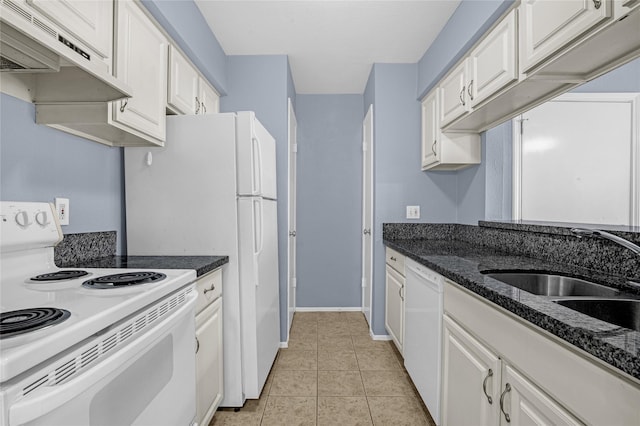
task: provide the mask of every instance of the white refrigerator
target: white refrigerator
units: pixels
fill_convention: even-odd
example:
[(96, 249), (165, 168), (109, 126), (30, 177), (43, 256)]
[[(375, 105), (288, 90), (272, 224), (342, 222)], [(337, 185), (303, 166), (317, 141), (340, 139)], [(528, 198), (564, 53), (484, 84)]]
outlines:
[(277, 353), (280, 344), (275, 140), (255, 117), (253, 111), (210, 115), (167, 117), (167, 139), (164, 147), (125, 148), (127, 251), (129, 255), (229, 255), (229, 263), (223, 268), (224, 396), (221, 406), (241, 407), (247, 399), (258, 398)]

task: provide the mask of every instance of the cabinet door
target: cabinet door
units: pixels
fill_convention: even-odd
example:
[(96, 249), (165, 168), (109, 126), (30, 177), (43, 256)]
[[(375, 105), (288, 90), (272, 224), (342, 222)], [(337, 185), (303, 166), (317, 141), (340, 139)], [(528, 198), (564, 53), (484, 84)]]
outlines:
[(167, 102), (167, 59), (168, 45), (167, 40), (140, 8), (138, 4), (131, 0), (119, 0), (117, 4), (116, 53), (115, 73), (117, 78), (129, 85), (133, 90), (133, 97), (113, 103), (113, 121), (126, 126), (130, 129), (152, 136), (159, 140), (164, 141), (165, 137), (165, 111)]
[(438, 88), (424, 98), (422, 102), (422, 166), (423, 170), (427, 168), (431, 165), (439, 161), (439, 157), (438, 153), (440, 149), (439, 138), (440, 133), (439, 118)]
[(503, 19), (471, 53), (468, 59), (470, 72), (467, 92), (472, 107), (486, 99), (511, 82), (517, 80), (516, 29), (516, 11), (514, 10)]
[(28, 0), (34, 7), (70, 32), (83, 43), (92, 48), (104, 58), (111, 58), (113, 42), (113, 0)]
[(385, 327), (390, 334), (399, 351), (402, 353), (404, 316), (404, 278), (390, 266), (386, 265), (386, 291), (385, 314)]
[(219, 112), (219, 95), (204, 79), (200, 78), (200, 97), (201, 105), (200, 114), (214, 114)]
[(467, 59), (455, 68), (440, 84), (440, 107), (441, 111), (440, 120), (440, 125), (443, 127), (462, 115), (469, 110), (466, 90), (467, 72)]
[(197, 340), (196, 363), (196, 372), (197, 418), (198, 424), (208, 425), (222, 399), (223, 393), (223, 368), (222, 325), (222, 298), (219, 298), (196, 317), (196, 336)]
[(499, 402), (501, 409), (501, 425), (578, 425), (582, 424), (564, 409), (511, 366), (505, 363), (503, 367), (502, 378), (502, 391)]
[(443, 363), (443, 409), (442, 425), (497, 425), (499, 418), (499, 404), (501, 370), (498, 356), (470, 335), (449, 317), (444, 314)]
[(169, 50), (168, 99), (167, 99), (169, 106), (180, 113), (190, 115), (197, 114), (200, 107), (198, 97), (198, 85), (199, 77), (197, 72), (186, 59), (174, 46), (170, 45)]
[(526, 72), (594, 26), (611, 16), (611, 2), (604, 0), (568, 0), (560, 1), (538, 0), (524, 0), (519, 9), (520, 70)]

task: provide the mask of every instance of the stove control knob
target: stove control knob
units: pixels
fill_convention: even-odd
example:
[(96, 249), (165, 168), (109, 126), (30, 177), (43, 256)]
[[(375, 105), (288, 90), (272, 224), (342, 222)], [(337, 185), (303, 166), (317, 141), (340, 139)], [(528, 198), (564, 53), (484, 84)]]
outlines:
[(38, 224), (44, 227), (50, 223), (48, 215), (46, 211), (38, 211), (35, 216), (35, 219)]
[(22, 210), (23, 211), (20, 211), (16, 214), (15, 219), (16, 221), (19, 226), (25, 228), (31, 225), (28, 214), (26, 211)]

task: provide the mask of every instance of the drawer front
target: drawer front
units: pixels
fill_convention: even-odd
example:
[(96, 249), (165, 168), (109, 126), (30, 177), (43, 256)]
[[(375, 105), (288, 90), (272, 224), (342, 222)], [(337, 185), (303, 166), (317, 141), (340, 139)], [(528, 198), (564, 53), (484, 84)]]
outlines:
[(405, 256), (392, 249), (388, 248), (386, 250), (386, 263), (392, 267), (397, 271), (403, 276), (405, 276)]
[(216, 299), (222, 295), (222, 269), (219, 268), (199, 278), (196, 282), (196, 286), (198, 294), (196, 305), (196, 313), (199, 313)]

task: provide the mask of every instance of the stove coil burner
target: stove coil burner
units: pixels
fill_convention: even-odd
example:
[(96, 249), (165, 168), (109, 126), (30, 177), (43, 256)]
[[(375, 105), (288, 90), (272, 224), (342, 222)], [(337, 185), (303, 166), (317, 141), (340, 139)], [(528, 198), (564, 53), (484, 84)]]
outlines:
[(128, 273), (122, 273), (98, 277), (84, 282), (81, 286), (92, 289), (110, 289), (151, 283), (160, 281), (166, 278), (165, 274), (154, 272), (132, 272)]
[(88, 272), (81, 270), (61, 270), (51, 273), (42, 274), (31, 278), (32, 281), (44, 282), (53, 281), (68, 280), (82, 277), (88, 275)]
[(23, 334), (49, 326), (58, 324), (66, 320), (70, 315), (70, 311), (54, 308), (45, 307), (43, 308), (36, 308), (5, 312), (0, 314), (0, 338), (10, 337)]

